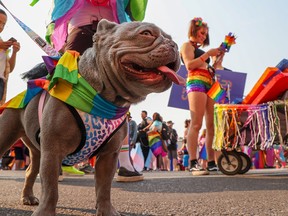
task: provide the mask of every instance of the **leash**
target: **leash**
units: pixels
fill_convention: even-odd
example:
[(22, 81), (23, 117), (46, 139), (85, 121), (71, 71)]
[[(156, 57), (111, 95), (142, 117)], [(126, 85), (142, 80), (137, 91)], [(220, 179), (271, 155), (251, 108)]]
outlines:
[(48, 56), (54, 57), (61, 56), (58, 52), (43, 39), (31, 29), (15, 16), (10, 12), (1, 0), (0, 0), (0, 4), (4, 7), (15, 20), (26, 33)]

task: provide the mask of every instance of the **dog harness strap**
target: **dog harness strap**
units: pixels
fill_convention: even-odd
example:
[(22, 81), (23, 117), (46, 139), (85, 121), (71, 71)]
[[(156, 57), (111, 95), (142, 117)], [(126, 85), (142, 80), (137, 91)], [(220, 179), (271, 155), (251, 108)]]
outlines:
[(42, 91), (39, 101), (38, 108), (38, 114), (39, 126), (41, 125), (42, 119), (42, 115), (44, 107), (44, 104), (47, 93), (46, 91)]
[(78, 151), (68, 155), (63, 159), (62, 164), (68, 165), (70, 166), (84, 161), (91, 157), (99, 148), (108, 142), (113, 134), (121, 127), (123, 122), (125, 122), (126, 116), (125, 114), (117, 119), (109, 119), (89, 114), (76, 109), (78, 112), (81, 118), (86, 130), (85, 139), (85, 145)]

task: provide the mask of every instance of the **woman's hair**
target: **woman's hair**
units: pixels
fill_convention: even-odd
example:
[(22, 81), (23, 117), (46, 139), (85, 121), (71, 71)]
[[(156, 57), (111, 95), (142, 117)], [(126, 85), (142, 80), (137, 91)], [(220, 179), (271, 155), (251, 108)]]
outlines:
[(184, 127), (187, 128), (188, 128), (189, 125), (191, 120), (190, 119), (186, 119), (184, 123)]
[(0, 14), (5, 14), (3, 15), (7, 16), (6, 12), (4, 10), (0, 9)]
[(155, 112), (153, 115), (153, 121), (157, 120), (162, 122), (162, 119), (159, 113)]
[[(197, 32), (202, 28), (207, 28), (209, 30), (207, 23), (203, 22), (202, 23), (202, 18), (198, 17), (193, 19), (190, 22), (189, 28), (188, 31), (188, 39), (190, 39), (190, 37), (195, 37), (197, 36)], [(205, 40), (204, 41), (202, 46), (204, 47), (209, 45), (210, 43), (209, 36), (209, 32), (208, 32)]]

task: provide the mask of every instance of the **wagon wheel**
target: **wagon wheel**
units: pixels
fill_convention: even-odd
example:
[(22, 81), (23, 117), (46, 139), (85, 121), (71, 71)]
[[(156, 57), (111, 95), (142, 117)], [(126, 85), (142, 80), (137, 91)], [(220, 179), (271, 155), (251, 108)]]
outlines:
[(226, 175), (236, 175), (242, 168), (242, 160), (236, 151), (223, 151), (221, 155), (219, 156), (218, 161), (218, 167), (221, 172)]
[(252, 162), (249, 156), (246, 154), (242, 152), (237, 152), (237, 153), (240, 157), (242, 161), (242, 168), (239, 170), (238, 174), (244, 174), (249, 171), (252, 165)]

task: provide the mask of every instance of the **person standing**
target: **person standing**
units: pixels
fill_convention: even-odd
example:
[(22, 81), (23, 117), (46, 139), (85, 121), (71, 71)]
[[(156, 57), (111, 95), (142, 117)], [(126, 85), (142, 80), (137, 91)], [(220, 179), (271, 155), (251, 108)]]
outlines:
[(11, 148), (11, 152), (13, 152), (14, 150), (15, 158), (14, 164), (13, 166), (15, 170), (22, 170), (24, 168), (25, 164), (24, 147), (25, 147), (23, 141), (20, 139), (18, 139), (13, 145)]
[[(144, 110), (142, 111), (141, 112), (141, 116), (142, 120), (140, 124), (138, 126), (137, 131), (138, 129), (138, 134), (137, 138), (140, 143), (140, 144), (142, 151), (144, 159), (144, 163), (145, 165), (149, 152), (150, 149), (149, 145), (147, 132), (149, 129), (148, 125), (149, 126), (152, 122), (152, 120), (149, 116), (148, 118), (147, 112), (148, 111)], [(144, 170), (149, 170), (149, 168), (145, 167), (144, 166)]]
[(177, 151), (178, 145), (177, 147), (178, 136), (177, 132), (173, 127), (174, 123), (170, 120), (171, 121), (167, 121), (168, 131), (168, 135), (169, 139), (167, 147), (168, 149), (168, 157), (170, 161), (170, 170), (175, 170), (177, 166)]
[[(0, 36), (0, 106), (4, 104), (6, 100), (7, 83), (8, 81), (9, 73), (11, 73), (14, 69), (15, 68), (17, 52), (20, 50), (20, 44), (17, 40), (12, 37), (7, 41), (3, 41), (3, 40)], [(7, 15), (5, 11), (1, 9), (0, 10), (0, 33), (2, 33), (5, 27), (7, 20)], [(12, 46), (12, 53), (10, 57), (9, 56), (9, 50)]]
[(193, 175), (205, 175), (210, 173), (205, 170), (198, 164), (197, 157), (197, 148), (199, 132), (202, 127), (203, 118), (205, 117), (206, 127), (207, 132), (206, 135), (206, 141), (208, 157), (208, 170), (216, 166), (214, 158), (214, 152), (212, 148), (212, 145), (214, 133), (213, 117), (214, 111), (214, 101), (207, 94), (214, 82), (215, 74), (214, 69), (209, 65), (210, 61), (210, 57), (220, 55), (222, 51), (218, 48), (214, 48), (210, 49), (206, 52), (200, 49), (200, 47), (204, 47), (209, 45), (209, 35), (207, 23), (203, 22), (202, 18), (198, 17), (191, 20), (188, 32), (188, 41), (183, 44), (180, 51), (181, 57), (188, 72), (186, 85), (191, 121), (188, 131), (187, 139), (190, 164), (190, 170)]
[(144, 180), (144, 177), (142, 173), (140, 173), (134, 168), (130, 153), (131, 152), (131, 148), (134, 148), (136, 143), (137, 137), (137, 125), (135, 121), (133, 120), (130, 112), (127, 113), (128, 132), (126, 137), (123, 142), (118, 158), (119, 158), (119, 162), (120, 168), (119, 166), (118, 174), (116, 180), (118, 182), (133, 182), (140, 181)]
[(159, 113), (155, 112), (154, 114), (153, 112), (153, 121), (150, 125), (146, 126), (150, 128), (149, 129), (147, 133), (148, 135), (149, 146), (151, 150), (151, 151), (156, 158), (157, 160), (157, 170), (163, 170), (168, 165), (163, 163), (163, 157), (167, 156), (167, 154), (164, 150), (163, 148), (163, 144), (165, 145), (164, 141), (163, 141), (161, 136), (162, 126), (162, 118)]

